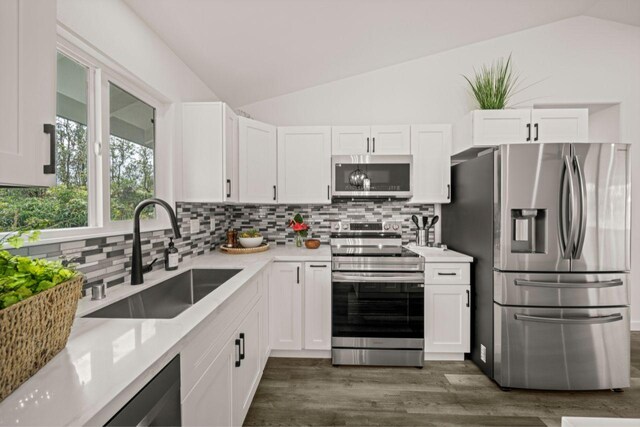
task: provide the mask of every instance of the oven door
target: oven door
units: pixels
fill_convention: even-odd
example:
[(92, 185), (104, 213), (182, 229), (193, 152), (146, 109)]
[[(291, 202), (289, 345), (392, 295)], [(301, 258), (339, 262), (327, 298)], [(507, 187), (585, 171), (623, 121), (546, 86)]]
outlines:
[(358, 272), (333, 272), (332, 277), (332, 347), (337, 348), (365, 348), (422, 349), (424, 344), (424, 273)]
[(369, 198), (373, 197), (408, 198), (412, 197), (412, 155), (378, 155), (374, 156), (362, 155), (352, 156), (332, 156), (332, 197), (358, 197)]

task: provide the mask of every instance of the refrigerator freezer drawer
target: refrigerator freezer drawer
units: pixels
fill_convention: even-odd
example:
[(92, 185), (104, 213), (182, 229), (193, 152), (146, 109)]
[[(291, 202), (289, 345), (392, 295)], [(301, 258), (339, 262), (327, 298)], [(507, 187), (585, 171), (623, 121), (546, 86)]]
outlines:
[(630, 387), (630, 328), (628, 307), (618, 307), (597, 309), (504, 307), (494, 303), (495, 324), (494, 361), (494, 380), (503, 387), (552, 390), (589, 390)]
[(621, 273), (617, 274), (603, 273), (596, 274), (576, 273), (508, 273), (496, 271), (494, 275), (494, 301), (502, 305), (510, 305), (556, 307), (586, 307), (609, 306), (623, 306), (629, 304), (629, 274)]

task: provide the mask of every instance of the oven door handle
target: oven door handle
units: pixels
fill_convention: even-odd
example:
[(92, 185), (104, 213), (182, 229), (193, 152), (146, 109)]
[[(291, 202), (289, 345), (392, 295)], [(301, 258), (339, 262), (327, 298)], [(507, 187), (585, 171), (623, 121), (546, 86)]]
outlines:
[(424, 284), (424, 275), (420, 273), (416, 274), (398, 275), (363, 275), (355, 274), (335, 273), (332, 274), (332, 282), (341, 282), (380, 283), (413, 283)]

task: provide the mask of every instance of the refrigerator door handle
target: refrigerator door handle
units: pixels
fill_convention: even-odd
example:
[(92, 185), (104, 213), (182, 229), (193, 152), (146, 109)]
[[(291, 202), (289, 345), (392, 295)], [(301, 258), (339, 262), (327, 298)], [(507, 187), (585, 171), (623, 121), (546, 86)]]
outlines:
[(584, 317), (562, 318), (540, 316), (536, 316), (521, 314), (515, 314), (515, 319), (517, 320), (535, 322), (549, 323), (564, 324), (598, 324), (609, 323), (623, 320), (622, 314), (618, 313), (612, 315), (589, 317), (589, 316)]
[[(562, 255), (564, 259), (571, 259), (573, 249), (578, 229), (575, 227), (577, 210), (576, 208), (575, 191), (571, 160), (569, 156), (565, 154), (563, 168), (561, 175), (560, 208), (560, 216), (559, 220), (560, 224), (559, 230)], [(568, 213), (565, 204), (568, 195), (569, 200), (569, 210), (571, 214), (570, 220), (566, 221)], [(565, 191), (565, 182), (568, 182), (568, 194)], [(565, 229), (567, 222), (569, 222), (569, 232)]]
[(579, 188), (579, 204), (580, 220), (573, 258), (578, 260), (581, 256), (586, 236), (587, 211), (586, 206), (586, 181), (577, 155), (573, 155), (573, 161), (577, 175)]
[(624, 285), (622, 279), (616, 279), (603, 281), (589, 282), (553, 282), (529, 280), (516, 279), (514, 282), (516, 286), (542, 287), (555, 288), (606, 288), (620, 286)]

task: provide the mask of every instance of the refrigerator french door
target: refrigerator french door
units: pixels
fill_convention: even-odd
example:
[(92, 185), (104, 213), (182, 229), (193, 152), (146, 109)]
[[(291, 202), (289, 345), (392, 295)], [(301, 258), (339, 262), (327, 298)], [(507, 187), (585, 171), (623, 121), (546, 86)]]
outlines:
[(630, 174), (628, 146), (620, 144), (529, 144), (503, 146), (496, 153), (497, 210), (499, 245), (495, 246), (493, 292), (494, 378), (502, 387), (578, 390), (629, 387), (629, 323)]

